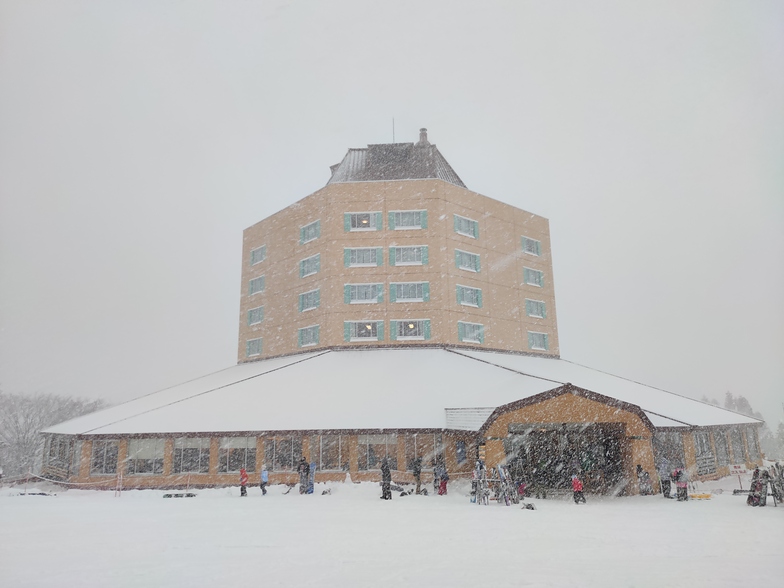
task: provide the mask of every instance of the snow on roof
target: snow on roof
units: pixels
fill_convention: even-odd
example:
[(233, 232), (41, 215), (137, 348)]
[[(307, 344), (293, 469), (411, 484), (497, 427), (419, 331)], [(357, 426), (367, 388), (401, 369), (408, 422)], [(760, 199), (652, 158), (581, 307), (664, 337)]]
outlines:
[(48, 428), (45, 434), (115, 435), (178, 433), (215, 433), (347, 429), (441, 429), (447, 427), (477, 431), (483, 423), (480, 412), (490, 414), (492, 408), (557, 388), (565, 382), (642, 407), (655, 426), (715, 425), (757, 423), (755, 419), (562, 360), (477, 351), (409, 348), (315, 352), (242, 364), (107, 409)]

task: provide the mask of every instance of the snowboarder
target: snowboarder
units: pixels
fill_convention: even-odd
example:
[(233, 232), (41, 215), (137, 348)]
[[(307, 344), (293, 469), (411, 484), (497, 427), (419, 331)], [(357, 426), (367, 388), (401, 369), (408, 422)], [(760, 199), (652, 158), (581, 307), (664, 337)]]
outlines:
[(416, 483), (416, 494), (419, 495), (421, 491), (421, 484), (422, 462), (422, 457), (416, 457), (413, 461), (412, 468), (414, 479)]
[(388, 459), (384, 457), (381, 464), (382, 484), (382, 494), (381, 499), (388, 500), (392, 500), (391, 487), (391, 471)]
[(583, 494), (583, 485), (577, 475), (572, 475), (571, 479), (572, 483), (573, 491), (573, 497), (575, 504), (586, 503), (586, 500)]
[(653, 494), (653, 491), (650, 476), (647, 471), (643, 470), (642, 466), (638, 463), (636, 467), (636, 472), (638, 480), (639, 490), (640, 495), (647, 496)]
[(265, 463), (262, 467), (260, 481), (260, 486), (262, 493), (262, 495), (266, 495), (267, 492), (266, 487), (268, 485), (269, 477), (268, 471)]
[(685, 470), (681, 468), (676, 468), (672, 475), (672, 479), (675, 483), (677, 491), (677, 501), (688, 501), (688, 476)]
[(299, 475), (299, 479), (300, 485), (299, 490), (300, 494), (305, 494), (307, 490), (308, 484), (308, 480), (310, 471), (310, 467), (305, 457), (303, 456), (298, 464), (297, 471)]
[(241, 488), (240, 486), (241, 496), (243, 497), (247, 496), (247, 491), (246, 487), (248, 483), (249, 478), (245, 468), (240, 468), (240, 480)]
[(437, 460), (433, 475), (435, 476), (434, 485), (437, 485), (437, 491), (438, 495), (447, 495), (447, 484), (449, 477), (443, 460)]
[(664, 498), (671, 498), (670, 494), (671, 492), (671, 487), (669, 463), (666, 457), (662, 457), (659, 462), (657, 472), (660, 479), (661, 490)]

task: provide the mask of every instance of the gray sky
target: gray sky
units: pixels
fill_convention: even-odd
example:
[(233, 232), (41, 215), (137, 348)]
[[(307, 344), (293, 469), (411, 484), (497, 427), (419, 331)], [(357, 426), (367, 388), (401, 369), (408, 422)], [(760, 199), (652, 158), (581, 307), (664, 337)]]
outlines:
[(784, 2), (713, 2), (337, 1), (231, 2), (0, 0), (0, 387), (7, 392), (51, 392), (122, 401), (236, 363), (242, 229), (322, 187), (347, 148), (391, 141), (394, 116), (397, 141), (416, 141), (421, 125), (470, 189), (550, 218), (562, 357), (693, 397), (742, 394), (774, 424), (784, 412)]

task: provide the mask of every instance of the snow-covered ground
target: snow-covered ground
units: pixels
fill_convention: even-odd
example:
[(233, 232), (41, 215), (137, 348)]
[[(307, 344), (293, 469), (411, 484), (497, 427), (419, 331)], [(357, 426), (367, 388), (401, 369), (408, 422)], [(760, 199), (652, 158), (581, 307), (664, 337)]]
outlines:
[[(42, 486), (27, 491), (55, 491), (57, 496), (20, 496), (21, 487), (0, 488), (0, 585), (10, 587), (184, 587), (296, 586), (300, 587), (515, 586), (621, 587), (708, 586), (784, 586), (784, 506), (774, 509), (771, 497), (767, 508), (747, 508), (744, 497), (732, 496), (737, 477), (698, 486), (700, 490), (725, 490), (708, 500), (680, 503), (657, 496), (612, 499), (588, 496), (588, 504), (578, 506), (566, 498), (528, 501), (536, 503), (536, 511), (495, 505), (479, 506), (469, 503), (466, 486), (452, 486), (449, 496), (395, 496), (391, 502), (379, 500), (379, 487), (372, 484), (319, 484), (315, 495), (283, 494), (285, 487), (272, 487), (265, 498), (255, 486), (241, 499), (238, 488), (199, 490), (196, 499), (162, 499), (163, 491), (127, 491), (119, 499), (111, 492), (60, 489)], [(320, 494), (328, 486), (332, 494)]]

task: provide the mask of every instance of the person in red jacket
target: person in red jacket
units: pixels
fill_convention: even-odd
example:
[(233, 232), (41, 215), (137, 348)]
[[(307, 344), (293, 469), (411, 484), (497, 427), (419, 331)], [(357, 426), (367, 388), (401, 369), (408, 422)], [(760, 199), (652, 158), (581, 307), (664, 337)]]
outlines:
[(582, 491), (583, 491), (583, 484), (576, 475), (572, 475), (573, 497), (576, 504), (582, 503), (586, 503), (586, 501)]
[(247, 496), (247, 492), (246, 487), (249, 480), (248, 475), (245, 468), (241, 468), (240, 472), (241, 496)]

